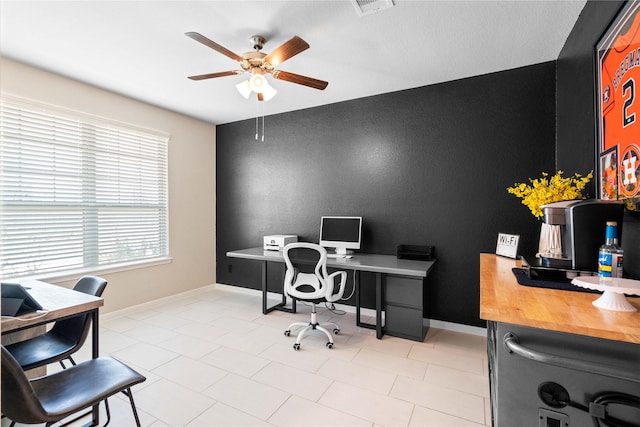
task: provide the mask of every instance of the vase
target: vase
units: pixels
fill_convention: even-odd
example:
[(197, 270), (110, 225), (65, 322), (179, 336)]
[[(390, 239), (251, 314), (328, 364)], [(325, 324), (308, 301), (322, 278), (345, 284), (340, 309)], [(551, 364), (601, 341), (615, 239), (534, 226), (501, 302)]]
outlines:
[(543, 222), (541, 225), (538, 254), (539, 256), (554, 257), (561, 257), (563, 252), (562, 248), (561, 229), (560, 225), (552, 225)]

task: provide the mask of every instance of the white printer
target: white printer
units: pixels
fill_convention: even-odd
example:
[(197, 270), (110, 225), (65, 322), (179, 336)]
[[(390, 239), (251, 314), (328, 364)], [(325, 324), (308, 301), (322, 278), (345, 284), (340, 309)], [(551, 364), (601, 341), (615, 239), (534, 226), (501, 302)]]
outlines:
[(264, 236), (264, 250), (273, 250), (277, 251), (282, 250), (287, 244), (297, 242), (299, 237), (296, 235), (270, 235), (268, 236)]

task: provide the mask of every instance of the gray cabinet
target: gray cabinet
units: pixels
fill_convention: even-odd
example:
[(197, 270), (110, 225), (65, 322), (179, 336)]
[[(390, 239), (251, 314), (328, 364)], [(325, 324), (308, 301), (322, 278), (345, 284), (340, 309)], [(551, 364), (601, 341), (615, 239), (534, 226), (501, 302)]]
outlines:
[[(631, 401), (640, 399), (640, 353), (638, 344), (603, 339), (491, 321), (488, 324), (488, 355), (493, 427), (531, 427), (546, 426), (579, 427), (597, 425), (591, 417), (601, 417), (610, 420), (617, 419), (618, 423), (602, 423), (602, 425), (617, 425), (638, 426), (640, 410)], [(507, 341), (516, 342), (518, 347), (514, 349), (507, 346)]]
[(423, 301), (424, 303), (425, 282), (426, 278), (386, 274), (383, 285), (385, 320), (385, 333), (389, 335), (405, 338), (417, 341), (423, 341), (428, 329), (428, 320), (423, 318), (424, 308)]

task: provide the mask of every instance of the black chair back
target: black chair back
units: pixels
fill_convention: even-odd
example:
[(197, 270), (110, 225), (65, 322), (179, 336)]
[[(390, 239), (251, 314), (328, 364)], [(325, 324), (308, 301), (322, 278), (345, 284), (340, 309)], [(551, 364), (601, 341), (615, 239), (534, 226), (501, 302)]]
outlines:
[[(51, 329), (50, 333), (74, 342), (75, 346), (79, 347), (83, 345), (87, 337), (90, 328), (91, 318), (90, 314), (81, 314), (70, 318), (57, 321)], [(100, 297), (106, 288), (107, 282), (105, 279), (95, 276), (82, 276), (73, 289), (76, 291), (95, 296)]]
[(290, 260), (294, 268), (303, 273), (314, 274), (316, 266), (320, 260), (321, 254), (318, 250), (308, 247), (292, 247), (287, 253)]
[(41, 423), (48, 418), (46, 412), (38, 400), (32, 387), (26, 375), (20, 365), (3, 345), (1, 348), (1, 387), (2, 397), (1, 401), (3, 414), (13, 421), (28, 424)]

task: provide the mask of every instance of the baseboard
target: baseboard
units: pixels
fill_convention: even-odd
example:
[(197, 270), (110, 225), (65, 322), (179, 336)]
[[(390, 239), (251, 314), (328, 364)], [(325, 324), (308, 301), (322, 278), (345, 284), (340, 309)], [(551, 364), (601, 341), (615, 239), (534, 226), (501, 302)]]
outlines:
[(100, 319), (108, 320), (111, 318), (125, 315), (136, 312), (141, 308), (151, 308), (162, 305), (169, 301), (175, 301), (176, 299), (185, 298), (203, 293), (208, 290), (214, 289), (217, 285), (207, 285), (202, 287), (171, 295), (122, 309), (117, 310), (104, 314), (100, 313)]
[(487, 329), (483, 327), (479, 327), (438, 320), (430, 319), (429, 322), (430, 326), (434, 328), (455, 331), (475, 335), (482, 336), (486, 337), (487, 333)]
[[(215, 288), (221, 289), (227, 291), (250, 295), (261, 295), (262, 291), (257, 289), (247, 288), (242, 287), (238, 286), (216, 283)], [(274, 297), (281, 298), (281, 294), (274, 293), (268, 292), (269, 297)]]
[[(486, 336), (487, 332), (486, 328), (467, 325), (432, 319), (425, 319), (425, 325), (427, 324), (435, 328), (448, 330), (481, 336)], [(238, 287), (237, 286), (221, 284), (217, 283), (214, 287), (230, 291), (251, 295), (260, 294), (261, 296), (262, 291), (254, 289)], [(355, 314), (356, 310), (354, 306), (335, 303), (336, 308), (346, 312)], [(375, 317), (375, 309), (361, 308), (361, 316)], [(279, 299), (281, 298), (281, 294), (268, 292), (268, 297)]]

